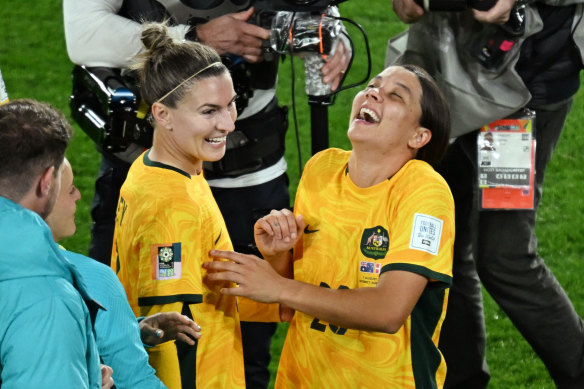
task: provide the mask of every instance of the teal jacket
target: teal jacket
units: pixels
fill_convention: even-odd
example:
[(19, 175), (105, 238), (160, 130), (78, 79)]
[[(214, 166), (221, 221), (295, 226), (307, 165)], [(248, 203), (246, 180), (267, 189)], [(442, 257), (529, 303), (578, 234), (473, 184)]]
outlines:
[(5, 198), (0, 197), (0, 371), (2, 389), (51, 388), (76, 389), (91, 388), (99, 389), (101, 385), (100, 363), (93, 333), (89, 310), (85, 301), (90, 301), (83, 282), (76, 270), (64, 257), (60, 248), (54, 242), (49, 228), (37, 214)]
[(105, 309), (98, 312), (94, 325), (98, 349), (102, 362), (113, 368), (113, 377), (117, 389), (130, 389), (134, 388), (147, 389), (166, 389), (165, 385), (156, 377), (154, 369), (148, 364), (148, 356), (140, 339), (140, 332), (137, 320), (129, 304), (123, 287), (113, 270), (103, 264), (83, 255), (63, 250), (64, 255), (80, 272), (92, 297), (96, 299)]

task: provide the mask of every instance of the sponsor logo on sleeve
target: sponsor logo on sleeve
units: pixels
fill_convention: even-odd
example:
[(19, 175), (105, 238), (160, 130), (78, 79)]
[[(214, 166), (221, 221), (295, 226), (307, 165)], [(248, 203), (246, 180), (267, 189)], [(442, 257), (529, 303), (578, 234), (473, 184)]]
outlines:
[(409, 248), (424, 251), (437, 256), (440, 243), (443, 224), (443, 221), (432, 216), (416, 213), (414, 216), (414, 221)]

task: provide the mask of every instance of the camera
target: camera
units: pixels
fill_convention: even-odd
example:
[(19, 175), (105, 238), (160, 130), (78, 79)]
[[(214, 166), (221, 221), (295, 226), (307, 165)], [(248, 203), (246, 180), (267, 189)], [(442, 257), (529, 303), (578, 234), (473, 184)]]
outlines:
[(119, 70), (111, 68), (99, 67), (90, 68), (76, 65), (73, 71), (73, 90), (69, 100), (72, 116), (86, 134), (90, 136), (100, 149), (113, 154), (126, 152), (133, 143), (146, 148), (152, 144), (152, 128), (146, 119), (148, 108), (140, 105), (140, 99), (137, 92), (126, 85), (135, 85), (135, 82), (124, 79)]
[(510, 13), (508, 21), (502, 25), (492, 26), (480, 39), (479, 44), (475, 46), (473, 54), (484, 67), (488, 69), (493, 69), (502, 64), (504, 59), (507, 54), (515, 45), (521, 36), (523, 36), (525, 29), (525, 1), (518, 0), (513, 7)]
[(470, 8), (482, 11), (486, 11), (493, 7), (497, 2), (497, 0), (415, 0), (416, 3), (426, 11), (462, 11)]

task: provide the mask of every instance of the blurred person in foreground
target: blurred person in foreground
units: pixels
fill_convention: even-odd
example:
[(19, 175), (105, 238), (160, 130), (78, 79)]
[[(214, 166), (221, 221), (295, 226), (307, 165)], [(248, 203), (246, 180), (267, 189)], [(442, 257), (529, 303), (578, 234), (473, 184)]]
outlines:
[[(43, 220), (51, 211), (59, 193), (65, 152), (72, 133), (71, 127), (62, 114), (48, 104), (25, 99), (13, 101), (0, 106), (0, 239), (4, 252), (0, 261), (0, 351), (0, 367), (2, 386), (6, 388), (32, 387), (37, 388), (100, 388), (102, 381), (99, 357), (93, 334), (92, 319), (99, 309), (97, 304), (90, 298), (82, 278), (75, 267), (70, 264), (52, 238), (51, 231)], [(104, 387), (111, 387), (111, 369), (104, 368)]]
[[(112, 269), (83, 255), (63, 249), (63, 255), (76, 266), (82, 276), (90, 293), (105, 309), (98, 312), (94, 325), (97, 347), (102, 361), (113, 369), (113, 378), (117, 389), (139, 388), (143, 389), (154, 388), (159, 389), (167, 387), (156, 377), (154, 369), (148, 364), (148, 357), (143, 344), (149, 347), (165, 342), (177, 339), (191, 345), (200, 337), (201, 328), (190, 319), (176, 312), (160, 313), (141, 319), (139, 325), (129, 305), (123, 288)], [(55, 242), (73, 235), (76, 229), (75, 219), (76, 203), (82, 196), (75, 186), (73, 172), (69, 161), (65, 158), (61, 179), (61, 188), (52, 211), (45, 220), (51, 229)]]

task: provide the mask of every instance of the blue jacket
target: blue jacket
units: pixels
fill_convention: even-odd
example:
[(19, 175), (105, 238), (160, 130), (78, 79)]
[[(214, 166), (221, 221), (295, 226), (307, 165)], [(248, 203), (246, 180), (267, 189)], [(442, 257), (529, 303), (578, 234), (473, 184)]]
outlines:
[(74, 389), (91, 388), (99, 389), (101, 385), (100, 362), (93, 334), (89, 311), (83, 298), (89, 300), (83, 282), (79, 277), (75, 268), (64, 258), (60, 249), (54, 242), (49, 228), (37, 214), (5, 198), (0, 197), (0, 371), (3, 389), (20, 388), (59, 388)]
[(119, 280), (111, 268), (83, 255), (68, 251), (63, 251), (64, 255), (78, 269), (84, 280), (90, 295), (98, 301), (105, 309), (98, 312), (95, 322), (95, 330), (98, 350), (104, 364), (112, 367), (115, 386), (119, 389), (133, 388), (148, 389), (163, 389), (167, 387), (155, 376), (155, 371), (148, 363), (148, 356), (141, 342), (138, 324), (133, 312), (127, 300), (126, 294)]

